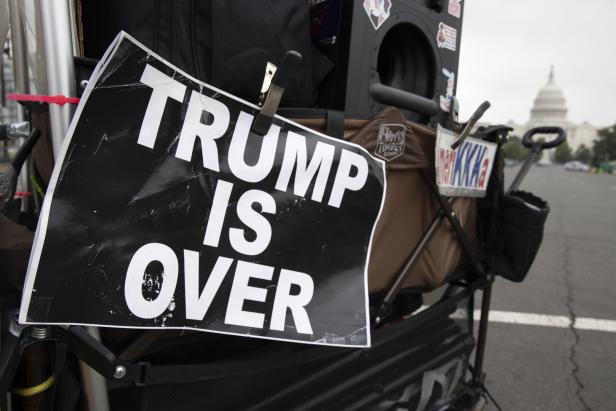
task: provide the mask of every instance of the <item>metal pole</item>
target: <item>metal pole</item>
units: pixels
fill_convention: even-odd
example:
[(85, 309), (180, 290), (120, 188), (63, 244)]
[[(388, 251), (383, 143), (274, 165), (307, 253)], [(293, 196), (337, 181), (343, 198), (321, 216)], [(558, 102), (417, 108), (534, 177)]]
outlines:
[(72, 52), (73, 56), (82, 56), (83, 54), (80, 46), (79, 31), (79, 26), (77, 13), (75, 5), (75, 2), (80, 0), (68, 0), (68, 7), (70, 23), (71, 39)]
[[(40, 0), (40, 9), (48, 90), (48, 95), (55, 95), (76, 96), (74, 61), (74, 52), (76, 32), (74, 6), (73, 0)], [(106, 379), (82, 362), (81, 366), (83, 379), (87, 393), (89, 409), (95, 411), (109, 411), (109, 404), (106, 383)], [(64, 137), (73, 115), (73, 108), (69, 103), (62, 106), (51, 104), (49, 108), (54, 156), (56, 159), (61, 148)], [(88, 332), (100, 341), (100, 336), (97, 328), (88, 326)]]
[[(29, 84), (29, 78), (27, 54), (27, 45), (19, 4), (19, 0), (9, 0), (10, 33), (13, 56), (13, 73), (15, 93), (28, 94), (30, 89)], [(23, 167), (19, 176), (18, 185), (19, 190), (26, 191), (29, 183), (29, 168)], [(26, 119), (24, 107), (17, 103), (17, 121), (22, 122)], [(28, 209), (28, 198), (22, 198), (22, 208)], [(20, 145), (24, 143), (25, 138), (19, 138)]]
[(377, 326), (391, 314), (391, 304), (397, 295), (405, 279), (418, 262), (423, 252), (429, 244), (436, 231), (445, 217), (444, 210), (441, 209), (434, 218), (418, 243), (407, 260), (404, 266), (399, 272), (388, 290), (384, 299), (380, 305), (377, 311), (375, 322)]
[(482, 298), (481, 313), (480, 322), (478, 332), (477, 346), (475, 356), (475, 362), (474, 377), (475, 381), (483, 384), (483, 365), (485, 353), (485, 349), (487, 340), (487, 333), (490, 309), (492, 289), (494, 278), (491, 273), (487, 278), (487, 282), (485, 286)]
[[(26, 94), (29, 93), (29, 81), (27, 59), (27, 52), (25, 38), (19, 8), (19, 0), (9, 0), (10, 26), (10, 33), (13, 55), (13, 70), (15, 90), (16, 93)], [(25, 121), (25, 116), (24, 109), (21, 105), (17, 105), (17, 121)]]
[[(41, 0), (40, 4), (42, 29), (48, 89), (48, 95), (56, 95), (75, 96), (75, 78), (73, 56), (73, 49), (70, 12), (67, 0)], [(49, 107), (54, 157), (58, 155), (66, 132), (69, 126), (73, 113), (73, 105), (67, 104), (62, 106), (53, 104)]]
[[(106, 380), (103, 376), (89, 366), (84, 362), (80, 360), (80, 365), (84, 390), (86, 394), (87, 406), (90, 411), (110, 411)], [(96, 340), (100, 341), (100, 334), (98, 328), (94, 327), (87, 327), (88, 333), (93, 336)]]
[(533, 149), (529, 155), (518, 173), (515, 177), (514, 180), (508, 190), (509, 191), (517, 190), (534, 162), (538, 154), (541, 149)]

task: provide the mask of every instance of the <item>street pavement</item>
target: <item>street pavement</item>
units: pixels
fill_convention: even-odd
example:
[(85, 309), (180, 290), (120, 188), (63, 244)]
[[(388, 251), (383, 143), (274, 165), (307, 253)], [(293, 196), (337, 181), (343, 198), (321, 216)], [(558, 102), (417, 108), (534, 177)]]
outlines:
[[(517, 284), (498, 278), (495, 284), (492, 303), (492, 310), (560, 316), (569, 318), (584, 317), (616, 321), (616, 175), (595, 175), (588, 173), (566, 172), (559, 165), (532, 168), (521, 187), (540, 196), (549, 202), (551, 209), (546, 226), (543, 244), (527, 278), (523, 283)], [(486, 386), (503, 410), (559, 410), (616, 410), (616, 331), (580, 330), (569, 327), (554, 327), (490, 322), (485, 360)], [(509, 181), (515, 174), (518, 168), (506, 168)], [(488, 404), (485, 410), (496, 410), (493, 404)]]
[[(560, 165), (533, 167), (520, 188), (535, 193), (549, 202), (551, 209), (546, 226), (543, 244), (527, 278), (522, 284), (515, 284), (498, 277), (493, 293), (492, 310), (562, 316), (572, 320), (581, 317), (616, 321), (616, 175), (600, 175), (564, 171)], [(486, 386), (504, 410), (616, 410), (616, 330), (583, 330), (568, 326), (558, 327), (490, 322), (485, 360)], [(517, 168), (506, 168), (508, 180), (514, 176)], [(491, 403), (486, 410), (496, 410)]]

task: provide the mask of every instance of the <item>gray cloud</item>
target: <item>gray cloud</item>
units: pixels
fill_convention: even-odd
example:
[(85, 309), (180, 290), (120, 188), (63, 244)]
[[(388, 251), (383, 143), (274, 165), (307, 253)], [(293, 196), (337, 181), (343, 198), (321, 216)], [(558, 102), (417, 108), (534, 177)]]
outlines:
[(588, 121), (595, 126), (606, 126), (616, 123), (616, 0), (591, 0), (585, 1), (563, 0), (467, 0), (465, 4), (457, 94), (460, 101), (462, 119), (467, 119), (475, 108), (484, 100), (489, 100), (493, 105), (484, 116), (484, 120), (494, 122), (505, 122), (511, 119), (517, 122), (526, 122), (536, 93), (547, 81), (550, 65), (555, 65), (555, 81), (562, 88), (567, 101), (569, 119), (576, 122)]

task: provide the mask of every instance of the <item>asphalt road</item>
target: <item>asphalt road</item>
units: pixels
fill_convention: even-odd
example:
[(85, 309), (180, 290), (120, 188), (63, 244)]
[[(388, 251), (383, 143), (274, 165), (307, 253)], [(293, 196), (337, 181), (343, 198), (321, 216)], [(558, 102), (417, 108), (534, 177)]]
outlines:
[[(566, 172), (559, 166), (534, 167), (521, 187), (546, 199), (551, 206), (542, 247), (525, 282), (518, 285), (499, 278), (495, 284), (492, 309), (515, 312), (564, 316), (570, 319), (585, 317), (616, 321), (616, 175), (593, 175), (588, 173)], [(569, 326), (557, 327), (500, 323), (490, 323), (485, 363), (486, 386), (504, 410), (616, 410), (616, 332), (575, 329)], [(508, 177), (512, 177), (518, 169), (507, 168)], [(487, 410), (495, 410), (494, 405), (488, 405)]]
[[(559, 165), (532, 168), (521, 188), (531, 191), (547, 200), (551, 207), (541, 250), (525, 282), (517, 284), (498, 278), (495, 284), (492, 309), (501, 311), (561, 316), (570, 318), (586, 317), (616, 321), (616, 175), (597, 175), (564, 171)], [(505, 411), (518, 410), (616, 410), (616, 332), (580, 330), (571, 328), (512, 324), (490, 322), (485, 362), (486, 386)], [(507, 168), (508, 178), (513, 177), (517, 168)], [(490, 403), (486, 409), (491, 411), (497, 409)]]

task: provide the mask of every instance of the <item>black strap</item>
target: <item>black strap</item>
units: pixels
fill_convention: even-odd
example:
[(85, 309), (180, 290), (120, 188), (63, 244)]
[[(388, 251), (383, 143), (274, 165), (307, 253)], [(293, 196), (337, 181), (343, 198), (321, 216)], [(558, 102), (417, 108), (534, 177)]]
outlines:
[(53, 409), (59, 411), (71, 411), (76, 409), (79, 400), (82, 395), (82, 388), (80, 382), (73, 372), (71, 368), (67, 363), (66, 353), (67, 349), (63, 344), (56, 344), (56, 361), (54, 374), (57, 380), (53, 387), (54, 391)]
[(340, 139), (344, 139), (344, 112), (336, 110), (328, 110), (327, 115), (326, 134), (335, 138)]
[(277, 358), (273, 362), (271, 357), (249, 360), (240, 360), (199, 364), (153, 365), (146, 363), (130, 363), (124, 364), (127, 372), (124, 380), (128, 383), (133, 382), (139, 385), (191, 383), (199, 381), (214, 380), (259, 373), (265, 370), (272, 371), (289, 367), (296, 367), (303, 364), (353, 352), (348, 350), (330, 347), (320, 347), (307, 350), (303, 353), (293, 352)]

